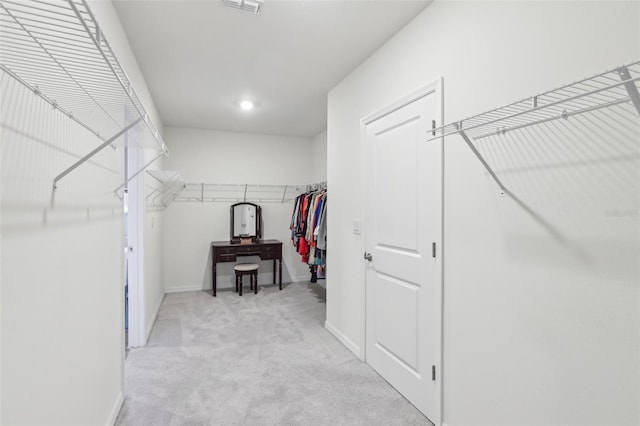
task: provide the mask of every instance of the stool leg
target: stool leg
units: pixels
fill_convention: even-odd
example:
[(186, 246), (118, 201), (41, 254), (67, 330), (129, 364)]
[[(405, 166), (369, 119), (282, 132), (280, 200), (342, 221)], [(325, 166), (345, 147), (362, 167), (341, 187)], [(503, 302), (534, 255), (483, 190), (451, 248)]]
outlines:
[(254, 275), (253, 273), (254, 281), (254, 294), (257, 294), (258, 290), (258, 276), (257, 271)]
[(243, 279), (244, 275), (240, 275), (239, 286), (239, 295), (242, 296), (243, 286)]
[(254, 288), (253, 274), (250, 274), (250, 290), (253, 290)]
[(235, 276), (235, 292), (238, 292), (238, 273), (236, 273)]

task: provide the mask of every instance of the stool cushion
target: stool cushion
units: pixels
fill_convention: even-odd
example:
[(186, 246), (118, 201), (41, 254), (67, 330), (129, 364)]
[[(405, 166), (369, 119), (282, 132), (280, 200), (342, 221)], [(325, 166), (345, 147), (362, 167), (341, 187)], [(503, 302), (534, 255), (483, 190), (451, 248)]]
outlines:
[(243, 272), (248, 271), (256, 271), (260, 268), (258, 264), (246, 263), (242, 263), (234, 266), (234, 270), (237, 271)]

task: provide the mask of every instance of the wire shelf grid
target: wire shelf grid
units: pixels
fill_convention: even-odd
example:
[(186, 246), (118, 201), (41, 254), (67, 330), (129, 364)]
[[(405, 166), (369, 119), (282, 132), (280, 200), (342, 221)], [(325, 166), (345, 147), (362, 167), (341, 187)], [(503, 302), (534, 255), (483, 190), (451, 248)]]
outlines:
[(146, 200), (147, 206), (151, 206), (155, 208), (165, 208), (174, 201), (185, 188), (186, 184), (179, 172), (175, 171), (159, 170), (148, 170), (147, 172), (153, 179), (149, 186), (150, 192), (146, 196)]
[(139, 97), (103, 34), (97, 21), (84, 0), (0, 0), (0, 68), (41, 97), (52, 106), (96, 135), (101, 141), (106, 141), (140, 116), (143, 120), (146, 130), (136, 132), (135, 143), (142, 148), (156, 148), (166, 152), (166, 147), (157, 129), (149, 118)]
[(475, 140), (496, 135), (503, 135), (510, 131), (554, 120), (567, 119), (572, 116), (622, 104), (633, 104), (640, 115), (640, 96), (638, 96), (638, 84), (640, 80), (640, 61), (638, 61), (525, 99), (434, 129), (430, 134), (429, 140), (450, 135), (463, 133)]
[(237, 202), (252, 201), (262, 203), (285, 203), (292, 202), (302, 192), (306, 191), (306, 185), (274, 185), (252, 184), (233, 184), (211, 183), (187, 183), (179, 195), (175, 197), (174, 201), (179, 202)]

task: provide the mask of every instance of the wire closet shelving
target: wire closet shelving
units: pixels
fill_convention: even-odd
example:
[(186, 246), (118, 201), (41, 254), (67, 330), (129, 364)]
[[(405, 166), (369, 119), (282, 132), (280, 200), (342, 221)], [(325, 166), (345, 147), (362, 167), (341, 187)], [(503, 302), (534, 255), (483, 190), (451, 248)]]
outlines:
[(429, 136), (429, 140), (452, 135), (460, 135), (504, 193), (519, 201), (517, 197), (508, 190), (472, 142), (493, 136), (503, 136), (513, 131), (548, 122), (569, 119), (573, 116), (630, 103), (640, 116), (640, 95), (638, 89), (640, 78), (640, 60), (617, 68), (510, 104), (433, 129)]
[[(153, 148), (162, 152), (151, 161), (169, 153), (167, 147), (149, 117), (131, 82), (106, 39), (98, 23), (85, 0), (0, 0), (0, 69), (18, 81), (61, 113), (96, 135), (99, 145), (75, 163), (55, 177), (53, 184), (54, 193), (59, 181), (107, 146), (117, 147), (124, 140), (140, 148)], [(132, 173), (125, 172), (125, 181), (132, 179), (143, 170)], [(129, 138), (121, 138), (130, 130)]]
[(163, 209), (173, 202), (208, 203), (224, 202), (230, 203), (240, 202), (275, 203), (289, 203), (294, 201), (300, 193), (327, 189), (327, 181), (297, 185), (255, 184), (211, 183), (185, 183), (178, 171), (160, 171), (150, 170), (146, 172), (153, 177), (155, 183), (149, 186), (150, 191), (146, 197), (148, 207), (156, 209)]
[(152, 178), (149, 186), (150, 192), (145, 196), (147, 206), (156, 209), (164, 209), (174, 201), (185, 188), (186, 184), (183, 179), (180, 173), (176, 171), (160, 170), (148, 170), (147, 172)]
[(285, 203), (292, 202), (301, 192), (305, 192), (308, 185), (279, 185), (257, 184), (234, 184), (212, 183), (187, 183), (184, 188), (173, 200), (177, 202), (240, 202), (251, 201), (261, 203)]

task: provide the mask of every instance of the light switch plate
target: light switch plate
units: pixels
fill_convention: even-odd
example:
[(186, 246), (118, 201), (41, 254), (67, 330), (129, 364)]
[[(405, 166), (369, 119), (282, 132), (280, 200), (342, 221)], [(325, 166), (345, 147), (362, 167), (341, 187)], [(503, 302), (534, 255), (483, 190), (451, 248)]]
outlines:
[(358, 235), (362, 234), (361, 233), (361, 221), (359, 220), (353, 220), (353, 234)]

